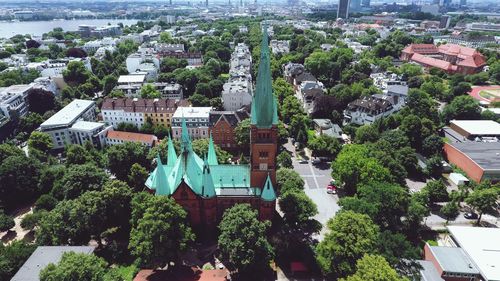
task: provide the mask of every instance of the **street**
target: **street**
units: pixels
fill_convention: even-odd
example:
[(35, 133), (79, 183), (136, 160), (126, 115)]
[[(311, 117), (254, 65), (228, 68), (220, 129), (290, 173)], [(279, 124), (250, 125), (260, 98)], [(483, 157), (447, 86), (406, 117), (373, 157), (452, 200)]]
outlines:
[(305, 192), (313, 201), (317, 205), (318, 213), (314, 218), (320, 222), (323, 226), (323, 228), (320, 234), (316, 239), (321, 240), (326, 232), (326, 224), (329, 219), (333, 217), (340, 208), (338, 204), (338, 199), (337, 195), (331, 194), (327, 194), (326, 188), (331, 179), (331, 172), (330, 163), (323, 163), (316, 165), (312, 165), (311, 160), (306, 163), (302, 164), (297, 160), (293, 146), (289, 140), (289, 143), (285, 144), (285, 148), (291, 152), (292, 152), (292, 160), (294, 169), (303, 179), (305, 183), (304, 190)]

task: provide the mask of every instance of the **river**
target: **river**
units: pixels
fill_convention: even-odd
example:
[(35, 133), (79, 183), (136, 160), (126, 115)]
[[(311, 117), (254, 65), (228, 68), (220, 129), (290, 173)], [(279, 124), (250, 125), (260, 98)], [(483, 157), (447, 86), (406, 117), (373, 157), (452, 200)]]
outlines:
[(17, 34), (27, 34), (40, 36), (44, 33), (46, 33), (60, 26), (65, 31), (77, 31), (79, 25), (92, 25), (98, 27), (106, 25), (109, 23), (113, 24), (122, 23), (125, 25), (131, 25), (137, 23), (137, 20), (121, 19), (113, 20), (115, 19), (80, 19), (76, 20), (64, 20), (42, 21), (7, 22), (0, 22), (0, 38), (9, 38)]

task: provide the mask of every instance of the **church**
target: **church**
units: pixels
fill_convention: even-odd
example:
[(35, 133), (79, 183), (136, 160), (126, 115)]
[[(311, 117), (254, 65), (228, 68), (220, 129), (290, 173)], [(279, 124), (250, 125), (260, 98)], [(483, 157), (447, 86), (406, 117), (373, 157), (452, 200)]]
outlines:
[(193, 151), (190, 137), (184, 119), (182, 123), (181, 146), (181, 153), (177, 155), (171, 139), (168, 139), (167, 149), (168, 154), (166, 163), (162, 163), (159, 155), (157, 159), (157, 166), (149, 176), (145, 184), (154, 193), (159, 196), (170, 196), (186, 210), (192, 226), (199, 229), (216, 227), (225, 210), (239, 203), (247, 203), (257, 210), (261, 220), (271, 220), (275, 211), (276, 197), (276, 165), (278, 130), (277, 102), (272, 92), (272, 87), (267, 29), (264, 28), (256, 88), (252, 101), (251, 113), (250, 146), (251, 159), (249, 164), (219, 164), (216, 155), (212, 138), (210, 136), (208, 154), (202, 158)]

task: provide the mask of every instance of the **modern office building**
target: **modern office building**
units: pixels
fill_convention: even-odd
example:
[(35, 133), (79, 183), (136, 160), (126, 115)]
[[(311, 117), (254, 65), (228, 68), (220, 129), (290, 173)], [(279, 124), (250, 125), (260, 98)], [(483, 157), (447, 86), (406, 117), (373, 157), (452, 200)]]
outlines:
[(350, 0), (339, 0), (338, 6), (337, 17), (338, 18), (347, 19), (349, 14), (349, 10)]

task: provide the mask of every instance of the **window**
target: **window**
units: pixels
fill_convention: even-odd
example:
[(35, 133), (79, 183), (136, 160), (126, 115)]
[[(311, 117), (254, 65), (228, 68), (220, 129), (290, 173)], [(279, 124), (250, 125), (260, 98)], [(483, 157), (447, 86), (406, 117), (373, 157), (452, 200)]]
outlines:
[(259, 154), (259, 158), (268, 158), (268, 152), (266, 151), (260, 151)]
[(268, 168), (268, 164), (266, 163), (260, 163), (259, 165), (259, 169), (262, 170), (267, 170)]

